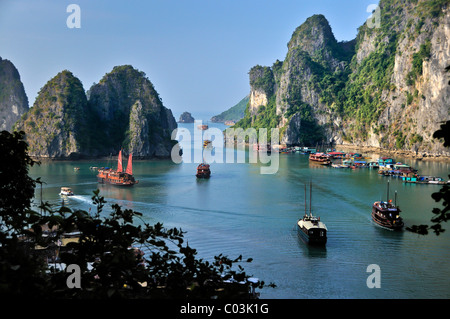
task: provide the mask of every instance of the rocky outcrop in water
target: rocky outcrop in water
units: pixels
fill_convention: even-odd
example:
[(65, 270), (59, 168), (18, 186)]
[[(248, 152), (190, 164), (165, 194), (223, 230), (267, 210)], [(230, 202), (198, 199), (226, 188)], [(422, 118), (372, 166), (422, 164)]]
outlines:
[(177, 142), (171, 140), (171, 133), (177, 126), (171, 111), (163, 106), (158, 94), (145, 74), (128, 65), (116, 67), (102, 78), (99, 83), (92, 86), (86, 95), (80, 80), (67, 70), (61, 72), (48, 82), (40, 91), (33, 106), (16, 124), (15, 129), (25, 131), (29, 149), (30, 155), (41, 158), (72, 159), (77, 158), (115, 155), (122, 149), (138, 158), (169, 157), (173, 146)]
[(143, 72), (135, 69), (131, 65), (115, 66), (112, 71), (104, 76), (99, 83), (92, 86), (89, 91), (89, 104), (92, 111), (99, 120), (98, 127), (106, 142), (102, 152), (116, 154), (120, 148), (128, 149), (136, 158), (168, 157), (175, 142), (171, 140), (172, 131), (178, 127), (170, 109), (164, 107), (158, 94), (153, 85)]
[(44, 85), (41, 89), (32, 108), (16, 123), (15, 130), (23, 130), (26, 134), (26, 140), (29, 145), (29, 152), (30, 156), (45, 158), (78, 158), (86, 155), (89, 148), (90, 138), (88, 131), (88, 118), (89, 112), (85, 92), (79, 79), (74, 76), (71, 72), (64, 70), (58, 74)]
[(21, 81), (20, 76), (18, 71), (11, 61), (0, 58), (0, 131), (4, 130), (11, 131), (14, 124), (22, 115), (28, 111), (28, 99), (25, 92), (23, 84)]
[(194, 123), (195, 119), (192, 117), (191, 113), (187, 112), (183, 112), (180, 116), (179, 121), (177, 122), (182, 123)]

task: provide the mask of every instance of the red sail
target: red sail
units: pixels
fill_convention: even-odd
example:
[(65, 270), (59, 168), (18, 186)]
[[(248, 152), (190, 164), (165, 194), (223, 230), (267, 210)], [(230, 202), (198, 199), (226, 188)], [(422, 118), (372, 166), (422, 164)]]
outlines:
[(132, 154), (130, 153), (129, 155), (126, 171), (127, 174), (132, 175)]
[(122, 164), (122, 153), (120, 150), (118, 158), (118, 165), (117, 170), (118, 172), (122, 172), (123, 171)]

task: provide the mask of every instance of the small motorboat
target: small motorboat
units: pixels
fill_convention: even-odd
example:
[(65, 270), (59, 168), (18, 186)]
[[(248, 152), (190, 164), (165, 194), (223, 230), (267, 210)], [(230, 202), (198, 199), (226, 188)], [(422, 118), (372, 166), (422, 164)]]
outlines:
[(74, 194), (72, 190), (70, 189), (72, 188), (66, 187), (61, 187), (60, 195), (65, 196), (73, 196)]

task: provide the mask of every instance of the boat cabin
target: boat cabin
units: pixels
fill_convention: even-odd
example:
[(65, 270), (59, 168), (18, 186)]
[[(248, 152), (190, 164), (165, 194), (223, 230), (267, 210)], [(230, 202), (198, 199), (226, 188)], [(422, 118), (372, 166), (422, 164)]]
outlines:
[(60, 195), (69, 196), (73, 196), (74, 194), (71, 188), (67, 187), (61, 187), (60, 194)]

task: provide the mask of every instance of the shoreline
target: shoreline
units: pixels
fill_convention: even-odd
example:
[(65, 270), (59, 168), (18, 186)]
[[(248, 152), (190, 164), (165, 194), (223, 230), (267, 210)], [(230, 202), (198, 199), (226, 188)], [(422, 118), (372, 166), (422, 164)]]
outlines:
[(333, 148), (337, 149), (358, 151), (360, 153), (377, 153), (381, 155), (385, 155), (385, 156), (394, 158), (397, 156), (415, 160), (433, 161), (437, 161), (450, 162), (450, 156), (442, 155), (429, 154), (425, 152), (420, 152), (416, 153), (412, 151), (402, 150), (392, 150), (386, 149), (370, 146), (361, 146), (345, 144), (337, 145)]
[[(435, 161), (450, 162), (450, 156), (442, 155), (429, 154), (425, 152), (416, 153), (412, 151), (402, 150), (392, 150), (369, 146), (361, 146), (346, 144), (341, 144), (332, 147), (337, 150), (341, 150), (347, 152), (352, 151), (360, 153), (373, 153), (393, 158), (398, 157), (402, 157), (414, 160), (422, 161)], [(118, 156), (111, 156), (88, 157), (70, 158), (66, 157), (62, 158), (41, 157), (29, 156), (35, 161), (41, 162), (64, 161), (76, 162), (103, 161), (117, 160)], [(133, 157), (133, 161), (144, 161), (151, 160), (158, 161), (171, 160), (170, 156), (166, 157)], [(248, 141), (244, 144), (249, 147)], [(227, 148), (225, 144), (223, 148)]]

